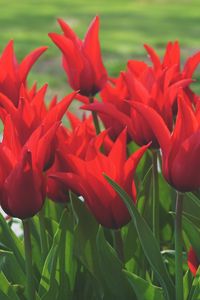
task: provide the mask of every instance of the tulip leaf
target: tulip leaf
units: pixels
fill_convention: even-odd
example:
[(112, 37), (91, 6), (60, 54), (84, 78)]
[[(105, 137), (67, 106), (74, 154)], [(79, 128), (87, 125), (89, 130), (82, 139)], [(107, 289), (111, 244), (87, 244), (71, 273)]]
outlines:
[(187, 201), (184, 201), (184, 207), (183, 205), (184, 212), (192, 216), (197, 219), (195, 220), (198, 222), (195, 222), (198, 227), (200, 223), (200, 200), (194, 193), (190, 192), (188, 193), (186, 193)]
[(200, 210), (200, 200), (194, 193), (190, 192), (186, 193), (187, 196), (195, 203), (196, 203), (196, 204), (199, 208)]
[(187, 270), (184, 276), (183, 281), (184, 296), (184, 300), (189, 300), (188, 297), (191, 290), (192, 282), (192, 275), (190, 271), (191, 270)]
[(96, 261), (97, 252), (96, 245), (96, 237), (98, 230), (98, 225), (92, 214), (88, 210), (84, 203), (78, 199), (74, 197), (72, 201), (73, 203), (73, 208), (76, 214), (78, 222), (75, 228), (74, 237), (74, 247), (75, 255), (80, 259), (83, 264), (94, 277), (98, 277), (99, 270), (98, 265)]
[(59, 257), (59, 290), (57, 299), (60, 300), (67, 299), (71, 299), (74, 289), (75, 280), (76, 272), (76, 268), (77, 266), (75, 257), (73, 252), (73, 248), (74, 236), (73, 237), (74, 225), (73, 227), (74, 218), (73, 213), (70, 206), (68, 206), (66, 221), (63, 225), (61, 232), (60, 238)]
[(152, 285), (151, 283), (136, 275), (136, 274), (123, 270), (124, 273), (131, 285), (137, 297), (137, 300), (150, 300), (148, 299), (155, 300), (164, 300), (164, 294), (162, 288)]
[(14, 288), (13, 287), (7, 279), (3, 273), (4, 272), (0, 272), (0, 299), (3, 300), (11, 299), (14, 300), (20, 300), (20, 299), (16, 293)]
[(119, 260), (115, 251), (111, 246), (106, 240), (104, 236), (103, 230), (100, 226), (97, 236), (97, 242), (98, 254), (99, 266), (101, 270), (102, 274), (102, 280), (110, 294), (110, 298), (118, 300), (125, 299), (129, 300), (134, 299), (135, 294), (131, 289), (130, 285), (126, 278), (122, 272), (123, 266), (122, 262)]
[(169, 300), (174, 299), (174, 287), (166, 267), (164, 263), (157, 243), (150, 228), (144, 219), (139, 213), (137, 209), (134, 205), (129, 195), (116, 183), (110, 178), (106, 175), (104, 175), (107, 180), (122, 199), (127, 207), (135, 225), (143, 250), (158, 280), (163, 288), (165, 295)]
[(39, 287), (39, 296), (44, 300), (52, 300), (57, 299), (58, 292), (59, 288), (58, 286), (57, 271), (57, 267), (59, 252), (60, 246), (63, 241), (61, 239), (62, 230), (66, 230), (65, 225), (67, 221), (67, 213), (66, 208), (63, 212), (59, 226), (57, 231), (54, 237), (52, 246), (47, 256), (43, 269)]
[(190, 292), (187, 300), (200, 300), (200, 267), (199, 267), (196, 273), (196, 275), (193, 280), (191, 290), (190, 288)]
[(200, 242), (199, 244), (200, 236), (200, 231), (198, 227), (190, 220), (189, 220), (184, 214), (182, 219), (183, 221), (183, 228), (193, 248), (197, 255), (199, 260), (200, 260)]
[(24, 252), (24, 248), (22, 243), (20, 240), (14, 233), (10, 227), (7, 223), (3, 216), (0, 213), (0, 239), (3, 244), (10, 250), (13, 252), (23, 272), (25, 272), (25, 267)]
[[(2, 271), (10, 282), (14, 282), (16, 284), (21, 284), (23, 285), (25, 281), (25, 275), (21, 269), (16, 258), (13, 253), (13, 252), (10, 251), (0, 250), (0, 271)], [(13, 268), (16, 271), (14, 272), (13, 273)]]
[(39, 223), (38, 216), (34, 216), (36, 217), (31, 218), (29, 222), (30, 226), (31, 234), (32, 255), (35, 266), (39, 272), (40, 273), (42, 272), (43, 262), (42, 263), (41, 246), (40, 236), (39, 227)]

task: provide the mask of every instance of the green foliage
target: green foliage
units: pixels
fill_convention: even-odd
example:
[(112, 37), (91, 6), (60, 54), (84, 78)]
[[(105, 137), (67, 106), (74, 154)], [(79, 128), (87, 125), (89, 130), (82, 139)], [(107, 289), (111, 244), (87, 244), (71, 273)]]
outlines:
[(168, 273), (161, 256), (158, 245), (155, 239), (151, 230), (146, 222), (139, 213), (137, 209), (133, 204), (132, 200), (125, 191), (121, 189), (119, 185), (117, 184), (107, 176), (105, 174), (105, 177), (107, 180), (121, 197), (126, 205), (134, 222), (141, 244), (144, 252), (149, 262), (157, 277), (165, 292), (166, 299), (172, 299), (174, 296), (174, 287), (172, 283)]

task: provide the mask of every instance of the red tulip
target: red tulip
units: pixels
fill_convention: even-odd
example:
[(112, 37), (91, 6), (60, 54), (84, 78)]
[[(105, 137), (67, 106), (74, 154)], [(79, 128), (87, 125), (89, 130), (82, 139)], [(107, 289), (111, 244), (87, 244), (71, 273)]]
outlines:
[(54, 160), (55, 148), (55, 138), (57, 129), (59, 126), (59, 122), (54, 123), (50, 128), (45, 130), (43, 125), (39, 126), (29, 137), (25, 144), (21, 145), (19, 140), (18, 133), (13, 123), (10, 115), (8, 115), (5, 121), (3, 140), (0, 146), (0, 162), (1, 166), (0, 173), (0, 203), (5, 212), (13, 217), (17, 217), (22, 219), (31, 217), (40, 210), (45, 200), (46, 194), (46, 178), (44, 173), (52, 164)]
[(1, 205), (4, 211), (11, 216), (20, 218), (21, 219), (32, 217), (34, 215), (40, 210), (44, 202), (46, 193), (45, 192), (45, 180), (42, 174), (41, 170), (39, 170), (35, 164), (33, 164), (31, 151), (25, 150), (20, 161), (16, 164), (6, 179), (3, 186), (2, 191)]
[(191, 247), (188, 254), (188, 266), (193, 275), (196, 276), (196, 273), (198, 268), (200, 264), (199, 260), (195, 252), (192, 247)]
[[(119, 77), (114, 80), (111, 80), (107, 82), (107, 83), (101, 92), (100, 95), (105, 106), (105, 110), (109, 105), (109, 104), (113, 105), (115, 109), (127, 115), (129, 117), (131, 113), (131, 109), (128, 103), (125, 102), (124, 99), (129, 99), (129, 95), (125, 80), (123, 74), (121, 73)], [(99, 115), (106, 129), (110, 128), (108, 133), (111, 139), (115, 140), (122, 131), (124, 128), (124, 124), (120, 122), (120, 121), (118, 117), (114, 117), (110, 114), (99, 113)]]
[[(195, 70), (199, 64), (200, 62), (200, 52), (198, 52), (193, 55), (187, 59), (184, 65), (182, 71), (181, 68), (180, 51), (180, 47), (178, 41), (173, 42), (169, 42), (166, 47), (166, 50), (163, 59), (161, 60), (157, 54), (154, 50), (154, 49), (147, 45), (145, 45), (145, 47), (148, 53), (153, 64), (154, 71), (157, 73), (161, 72), (162, 70), (171, 68), (174, 66), (173, 76), (172, 79), (172, 83), (174, 83), (180, 80), (185, 79), (191, 79)], [(191, 102), (196, 105), (197, 101), (199, 100), (199, 96), (196, 95), (190, 88), (191, 87), (185, 87), (185, 91), (189, 97)]]
[(99, 17), (96, 17), (92, 22), (82, 42), (72, 30), (64, 21), (59, 19), (58, 21), (62, 29), (64, 34), (62, 35), (55, 33), (48, 34), (55, 44), (59, 47), (63, 54), (63, 67), (68, 77), (69, 83), (73, 90), (79, 90), (80, 94), (87, 96), (93, 96), (103, 88), (107, 80), (107, 73), (105, 68), (102, 62), (101, 53), (98, 35), (99, 29)]
[(4, 124), (8, 114), (11, 118), (18, 135), (19, 142), (23, 146), (31, 135), (39, 126), (43, 124), (44, 131), (48, 129), (55, 123), (61, 120), (67, 109), (73, 100), (76, 93), (74, 92), (65, 97), (59, 102), (56, 104), (54, 98), (49, 109), (46, 107), (45, 100), (45, 94), (47, 89), (47, 85), (45, 85), (37, 92), (30, 94), (22, 85), (20, 92), (20, 97), (19, 102), (17, 107), (4, 95), (0, 93), (0, 102), (1, 108), (0, 110), (1, 114), (0, 116)]
[(162, 153), (162, 164), (163, 174), (168, 183), (177, 189), (178, 191), (185, 192), (194, 190), (200, 188), (200, 166), (199, 162), (200, 144), (200, 126), (199, 128), (200, 121), (199, 114), (195, 113), (190, 103), (186, 102), (183, 93), (178, 100), (178, 113), (176, 123), (172, 135), (160, 115), (153, 109), (143, 104), (136, 102), (134, 106), (141, 115), (141, 116), (149, 126), (154, 133), (160, 145)]
[(41, 47), (36, 49), (26, 56), (20, 64), (18, 64), (14, 51), (13, 46), (13, 41), (10, 41), (4, 50), (0, 59), (0, 92), (9, 97), (15, 106), (18, 106), (20, 88), (22, 83), (25, 85), (28, 74), (33, 65), (39, 57), (48, 47)]
[[(57, 172), (70, 172), (71, 170), (70, 163), (67, 158), (68, 154), (72, 154), (84, 160), (88, 159), (91, 145), (95, 145), (96, 149), (99, 149), (102, 141), (105, 135), (105, 132), (98, 137), (96, 137), (96, 132), (91, 117), (85, 118), (82, 122), (76, 117), (72, 114), (68, 112), (67, 114), (71, 124), (72, 124), (72, 131), (67, 130), (61, 126), (57, 132), (57, 149), (54, 163), (48, 171), (47, 190), (48, 197), (52, 200), (56, 202), (64, 202), (69, 201), (68, 194), (68, 187), (63, 183), (59, 181), (55, 178), (52, 178), (51, 175)], [(107, 154), (112, 146), (112, 142), (107, 138), (105, 138), (103, 146), (104, 146), (104, 150)]]
[(114, 144), (110, 152), (107, 156), (100, 152), (95, 146), (90, 149), (90, 155), (86, 161), (73, 155), (69, 155), (68, 158), (72, 171), (69, 173), (58, 173), (53, 176), (58, 178), (74, 191), (78, 194), (83, 196), (86, 204), (96, 218), (99, 223), (108, 228), (119, 228), (126, 224), (130, 221), (130, 216), (123, 202), (117, 194), (104, 178), (103, 173), (105, 173), (119, 184), (132, 198), (135, 203), (136, 197), (135, 185), (133, 179), (134, 172), (141, 158), (148, 146), (143, 147), (137, 151), (130, 157), (126, 160), (126, 129), (120, 135)]
[(83, 106), (83, 108), (92, 110), (97, 112), (103, 121), (106, 128), (110, 127), (111, 129), (110, 133), (116, 138), (117, 134), (127, 125), (130, 137), (139, 145), (144, 145), (150, 141), (152, 141), (151, 147), (156, 148), (160, 147), (153, 132), (137, 112), (132, 105), (133, 101), (141, 102), (155, 109), (161, 116), (170, 130), (172, 130), (173, 122), (173, 108), (179, 89), (187, 87), (191, 80), (174, 78), (177, 73), (177, 66), (173, 65), (168, 68), (160, 68), (159, 71), (155, 71), (145, 63), (133, 60), (128, 62), (127, 71), (120, 74), (120, 76), (112, 86), (109, 82), (102, 91), (101, 94), (103, 102), (101, 103), (96, 102), (90, 105)]

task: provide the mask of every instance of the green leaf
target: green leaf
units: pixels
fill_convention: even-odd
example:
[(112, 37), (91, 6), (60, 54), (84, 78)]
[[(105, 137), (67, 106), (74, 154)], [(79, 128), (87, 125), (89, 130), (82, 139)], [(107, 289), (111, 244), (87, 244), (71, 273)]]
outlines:
[[(76, 220), (75, 230), (73, 236), (73, 245), (74, 253), (75, 257), (79, 260), (84, 268), (83, 272), (87, 274), (86, 270), (89, 272), (90, 276), (85, 276), (84, 280), (88, 280), (83, 284), (86, 285), (90, 285), (90, 289), (97, 293), (95, 294), (100, 296), (102, 292), (101, 279), (101, 274), (98, 263), (97, 258), (98, 252), (97, 254), (96, 238), (99, 226), (99, 225), (91, 213), (86, 206), (84, 202), (80, 201), (76, 196), (72, 194), (72, 205)], [(72, 277), (73, 283), (75, 280), (75, 274), (72, 268)]]
[(200, 200), (194, 193), (190, 192), (188, 193), (186, 193), (186, 199), (185, 199), (183, 208), (184, 212), (188, 214), (197, 219), (197, 226), (199, 226), (200, 222)]
[(20, 300), (20, 299), (16, 293), (14, 289), (3, 273), (4, 272), (0, 272), (0, 294), (1, 298), (0, 299), (4, 300), (5, 298), (5, 300), (9, 299), (16, 300)]
[(190, 288), (190, 292), (187, 300), (200, 300), (200, 267), (199, 267), (196, 273), (196, 275), (193, 280), (191, 290)]
[[(21, 269), (15, 256), (12, 251), (10, 251), (0, 250), (0, 271), (3, 271), (4, 274), (9, 281), (14, 283), (23, 285), (25, 281), (25, 274)], [(14, 273), (13, 271), (14, 269)]]
[(103, 230), (100, 226), (97, 236), (97, 242), (98, 254), (99, 266), (101, 270), (102, 274), (102, 279), (106, 287), (109, 291), (111, 299), (115, 299), (119, 300), (124, 299), (129, 300), (134, 299), (134, 292), (131, 290), (130, 285), (126, 279), (122, 271), (123, 266), (120, 260), (119, 260), (115, 251), (111, 246), (105, 239), (103, 232)]
[(148, 260), (160, 283), (164, 290), (166, 298), (170, 300), (174, 298), (174, 286), (169, 275), (165, 265), (162, 258), (157, 242), (154, 237), (152, 232), (147, 223), (139, 213), (137, 209), (134, 205), (129, 195), (116, 183), (111, 179), (108, 176), (104, 175), (106, 179), (123, 200), (128, 209), (131, 216), (136, 227), (137, 232), (144, 252)]
[(54, 237), (52, 246), (46, 259), (43, 269), (39, 287), (39, 296), (44, 300), (53, 300), (57, 298), (58, 292), (59, 291), (57, 274), (56, 273), (57, 269), (57, 265), (59, 253), (60, 246), (62, 242), (61, 237), (62, 230), (65, 230), (65, 224), (67, 221), (67, 212), (66, 208), (63, 212), (59, 226), (59, 227)]
[(22, 243), (19, 239), (13, 232), (2, 215), (0, 213), (0, 239), (3, 244), (10, 250), (13, 252), (23, 272), (25, 272), (24, 250), (24, 248)]
[(200, 242), (199, 244), (200, 236), (200, 231), (198, 227), (184, 215), (183, 215), (182, 219), (183, 223), (183, 229), (188, 237), (189, 240), (192, 245), (193, 248), (197, 255), (199, 260), (200, 260)]
[(190, 271), (191, 270), (187, 270), (184, 276), (183, 281), (184, 296), (184, 300), (187, 300), (191, 289), (193, 277)]
[(141, 278), (135, 274), (124, 270), (124, 273), (131, 285), (137, 297), (137, 300), (160, 300), (164, 300), (164, 294), (162, 288), (152, 285), (151, 283)]
[(74, 211), (75, 211), (78, 222), (75, 228), (74, 237), (74, 247), (75, 255), (80, 259), (83, 264), (89, 271), (93, 276), (98, 278), (98, 274), (99, 270), (98, 265), (96, 259), (97, 255), (96, 242), (96, 237), (98, 230), (99, 226), (96, 221), (83, 202), (78, 199), (74, 197), (72, 201)]
[(35, 269), (36, 267), (37, 269), (37, 270), (40, 274), (42, 271), (43, 265), (42, 261), (41, 248), (40, 241), (39, 224), (38, 216), (35, 216), (29, 220), (30, 229), (31, 233), (31, 239), (32, 251), (32, 255)]

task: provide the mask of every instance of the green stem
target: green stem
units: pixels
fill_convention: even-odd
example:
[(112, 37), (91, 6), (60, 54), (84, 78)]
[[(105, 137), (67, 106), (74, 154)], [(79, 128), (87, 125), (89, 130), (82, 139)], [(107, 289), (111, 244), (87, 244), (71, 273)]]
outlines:
[(175, 275), (176, 296), (176, 300), (183, 300), (183, 272), (182, 265), (183, 267), (182, 252), (182, 219), (183, 199), (183, 194), (177, 192), (176, 205), (175, 227)]
[(24, 237), (25, 258), (26, 268), (26, 286), (28, 298), (28, 300), (35, 300), (35, 293), (34, 278), (33, 274), (32, 257), (32, 252), (31, 241), (29, 224), (29, 220), (27, 218), (26, 220), (22, 220), (23, 225)]
[(43, 210), (41, 210), (38, 215), (39, 215), (40, 234), (41, 251), (43, 263), (44, 263), (45, 260), (48, 253), (48, 248), (47, 237), (45, 229), (45, 224)]
[(60, 238), (62, 242), (60, 246), (60, 255), (59, 259), (60, 269), (59, 275), (60, 273), (60, 287), (61, 289), (65, 287), (66, 285), (65, 269), (66, 261), (65, 262), (66, 254), (66, 235), (67, 227), (65, 222), (64, 226), (65, 225), (61, 232), (61, 236)]
[(159, 181), (158, 174), (158, 168), (157, 161), (158, 157), (157, 156), (157, 152), (153, 150), (152, 153), (152, 165), (153, 163), (152, 172), (153, 190), (152, 208), (153, 210), (153, 233), (159, 245), (159, 184), (158, 179)]
[[(92, 111), (92, 115), (95, 128), (97, 136), (100, 132), (101, 132), (99, 123), (98, 119), (97, 114), (96, 112)], [(89, 102), (92, 103), (94, 102), (94, 97), (92, 96), (89, 97)]]
[(113, 233), (114, 246), (118, 255), (119, 259), (123, 262), (124, 262), (124, 255), (123, 246), (123, 242), (121, 234), (121, 231), (119, 230), (114, 230)]

